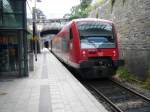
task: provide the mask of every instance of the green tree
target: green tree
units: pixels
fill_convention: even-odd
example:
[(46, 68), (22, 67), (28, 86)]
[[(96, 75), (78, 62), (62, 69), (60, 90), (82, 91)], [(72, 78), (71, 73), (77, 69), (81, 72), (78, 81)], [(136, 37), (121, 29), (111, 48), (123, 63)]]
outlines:
[(93, 0), (80, 0), (80, 4), (76, 6), (73, 6), (71, 9), (71, 13), (69, 14), (65, 14), (64, 17), (69, 17), (69, 19), (83, 18), (87, 17), (88, 15), (88, 11), (89, 13), (90, 8), (89, 8), (92, 1)]

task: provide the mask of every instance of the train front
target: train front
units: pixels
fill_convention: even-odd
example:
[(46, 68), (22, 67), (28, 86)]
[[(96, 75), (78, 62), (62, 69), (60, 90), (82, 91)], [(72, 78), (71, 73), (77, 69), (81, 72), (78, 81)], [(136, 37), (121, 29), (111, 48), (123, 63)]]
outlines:
[(99, 20), (93, 21), (79, 21), (77, 22), (77, 26), (79, 34), (80, 42), (80, 71), (84, 77), (89, 78), (108, 77), (110, 77), (115, 74), (116, 71), (118, 67), (121, 62), (121, 60), (119, 60), (119, 55), (117, 41), (117, 37), (113, 23), (111, 22)]

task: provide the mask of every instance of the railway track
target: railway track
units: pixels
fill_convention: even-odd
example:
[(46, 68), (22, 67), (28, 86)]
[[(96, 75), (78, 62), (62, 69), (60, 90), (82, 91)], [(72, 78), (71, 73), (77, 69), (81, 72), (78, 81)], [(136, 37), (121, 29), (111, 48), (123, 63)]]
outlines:
[(128, 88), (119, 83), (112, 80), (105, 80), (101, 81), (95, 80), (97, 81), (92, 81), (84, 82), (88, 89), (98, 95), (96, 96), (99, 97), (103, 98), (108, 105), (109, 106), (111, 106), (111, 112), (150, 112), (150, 99)]

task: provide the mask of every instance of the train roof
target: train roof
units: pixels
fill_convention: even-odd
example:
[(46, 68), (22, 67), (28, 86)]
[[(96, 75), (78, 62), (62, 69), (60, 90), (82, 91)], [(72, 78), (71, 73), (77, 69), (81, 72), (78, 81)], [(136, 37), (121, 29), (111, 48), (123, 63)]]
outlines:
[(114, 23), (112, 21), (103, 19), (91, 18), (79, 18), (81, 19), (77, 19), (71, 20), (75, 22), (86, 21), (98, 21), (110, 23)]

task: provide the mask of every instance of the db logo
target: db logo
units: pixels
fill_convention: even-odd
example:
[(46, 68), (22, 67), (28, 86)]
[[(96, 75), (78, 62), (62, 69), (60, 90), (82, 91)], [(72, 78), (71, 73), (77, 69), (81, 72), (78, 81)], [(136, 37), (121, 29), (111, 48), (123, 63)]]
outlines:
[(98, 52), (98, 56), (103, 56), (103, 52)]

